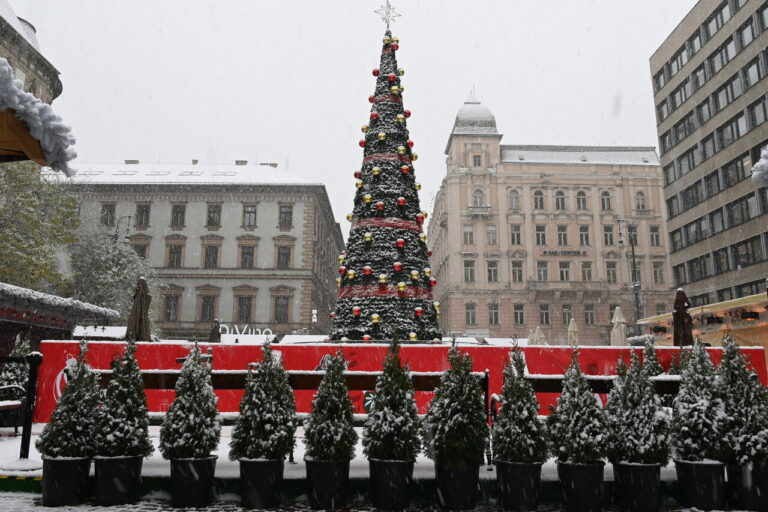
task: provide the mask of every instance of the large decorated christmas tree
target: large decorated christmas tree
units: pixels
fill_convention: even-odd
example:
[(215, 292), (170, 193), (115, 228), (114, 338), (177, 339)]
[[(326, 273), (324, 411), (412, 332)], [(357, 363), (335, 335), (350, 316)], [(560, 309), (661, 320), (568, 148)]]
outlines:
[[(361, 128), (365, 137), (360, 142), (364, 155), (361, 167), (354, 171), (356, 189), (353, 212), (346, 217), (352, 224), (345, 252), (339, 256), (339, 291), (330, 338), (334, 340), (389, 340), (396, 332), (410, 341), (441, 339), (437, 321), (440, 304), (433, 302), (432, 289), (436, 284), (429, 263), (429, 255), (423, 223), (428, 214), (420, 209), (418, 194), (421, 185), (416, 181), (414, 162), (417, 158), (407, 126), (410, 111), (404, 109), (402, 77), (405, 72), (398, 67), (396, 58), (399, 42), (389, 29), (391, 10), (381, 16), (387, 21), (387, 30), (384, 37), (379, 68), (372, 70), (376, 80), (375, 93), (368, 98), (372, 105), (369, 122)], [(388, 4), (383, 9), (391, 9)]]

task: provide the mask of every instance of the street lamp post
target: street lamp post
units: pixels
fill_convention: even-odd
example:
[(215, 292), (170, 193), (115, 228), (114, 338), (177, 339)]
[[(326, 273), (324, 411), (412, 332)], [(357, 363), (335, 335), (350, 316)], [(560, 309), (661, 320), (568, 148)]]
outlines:
[[(625, 226), (630, 249), (631, 263), (630, 273), (631, 285), (634, 297), (634, 320), (632, 332), (635, 336), (640, 335), (640, 328), (638, 322), (640, 318), (640, 292), (641, 286), (637, 272), (635, 248), (636, 242), (636, 237), (631, 236), (630, 229), (632, 227), (627, 221), (619, 220), (620, 230), (622, 225)], [(625, 246), (623, 239), (620, 238), (618, 245), (620, 250), (624, 250)], [(620, 231), (620, 236), (623, 236), (623, 231)]]

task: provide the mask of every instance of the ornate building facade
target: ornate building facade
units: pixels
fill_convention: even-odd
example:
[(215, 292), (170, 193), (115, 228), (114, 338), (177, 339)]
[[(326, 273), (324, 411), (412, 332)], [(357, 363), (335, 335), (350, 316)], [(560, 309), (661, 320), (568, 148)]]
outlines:
[(447, 171), (437, 195), (429, 229), (433, 265), (438, 284), (434, 294), (442, 306), (441, 328), (443, 332), (492, 337), (528, 337), (530, 330), (540, 327), (550, 343), (565, 344), (570, 317), (576, 319), (582, 344), (608, 344), (613, 308), (620, 305), (629, 324), (649, 313), (667, 312), (670, 307), (671, 270), (669, 266), (661, 171), (654, 147), (503, 146), (492, 113), (471, 96), (459, 111), (447, 145)]

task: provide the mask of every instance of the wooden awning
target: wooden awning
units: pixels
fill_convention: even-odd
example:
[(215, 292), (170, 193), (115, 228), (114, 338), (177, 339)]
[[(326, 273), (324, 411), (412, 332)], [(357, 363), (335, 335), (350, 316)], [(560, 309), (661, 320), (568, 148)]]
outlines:
[(30, 134), (29, 129), (25, 123), (17, 118), (11, 109), (7, 109), (0, 112), (0, 162), (6, 162), (31, 160), (42, 166), (48, 165), (39, 141)]

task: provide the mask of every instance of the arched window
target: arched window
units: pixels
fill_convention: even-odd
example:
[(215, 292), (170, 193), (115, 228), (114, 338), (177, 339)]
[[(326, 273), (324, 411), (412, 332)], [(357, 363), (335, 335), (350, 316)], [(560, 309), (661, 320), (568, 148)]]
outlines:
[(583, 191), (579, 191), (576, 196), (577, 208), (579, 210), (587, 210), (587, 202), (586, 193)]
[(557, 210), (565, 210), (565, 196), (564, 192), (560, 191), (557, 191), (555, 197), (556, 205), (555, 205)]
[(534, 192), (534, 209), (539, 210), (545, 209), (544, 208), (544, 199), (543, 192), (539, 190), (538, 190)]
[(646, 208), (646, 197), (643, 191), (638, 191), (635, 196), (636, 205), (636, 209), (639, 210), (645, 210)]
[(612, 210), (611, 203), (611, 197), (609, 192), (604, 190), (601, 194), (601, 209), (604, 211), (608, 211)]
[(513, 210), (518, 210), (520, 209), (520, 205), (519, 194), (517, 190), (510, 190), (509, 195), (509, 208)]
[(480, 206), (485, 206), (484, 193), (480, 190), (475, 190), (473, 194), (473, 206), (482, 207)]

